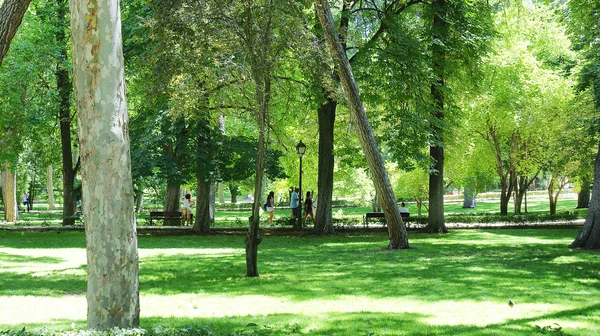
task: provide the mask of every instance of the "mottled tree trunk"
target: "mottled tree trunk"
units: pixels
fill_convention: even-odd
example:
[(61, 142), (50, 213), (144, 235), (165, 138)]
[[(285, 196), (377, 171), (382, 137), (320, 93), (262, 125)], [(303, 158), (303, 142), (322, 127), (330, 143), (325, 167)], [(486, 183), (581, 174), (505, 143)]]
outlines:
[(586, 183), (582, 183), (581, 189), (578, 194), (577, 208), (589, 208), (590, 204), (590, 190), (589, 183), (585, 182)]
[(114, 327), (131, 329), (139, 326), (140, 318), (137, 240), (134, 211), (127, 107), (125, 97), (125, 85), (120, 12), (118, 0), (96, 1), (74, 0), (70, 2), (72, 35), (74, 86), (78, 112), (82, 183), (83, 187), (83, 212), (85, 219), (87, 254), (87, 301), (88, 305), (87, 316), (88, 328), (92, 330), (106, 330)]
[(339, 39), (328, 2), (324, 0), (315, 0), (315, 7), (336, 66), (348, 102), (351, 115), (356, 124), (356, 128), (362, 148), (368, 163), (376, 189), (381, 198), (381, 204), (388, 223), (388, 235), (390, 242), (387, 248), (392, 249), (409, 248), (408, 236), (398, 208), (395, 201), (394, 193), (384, 166), (383, 160), (367, 118), (353, 74), (345, 50), (342, 46)]
[(27, 10), (31, 0), (5, 0), (0, 3), (0, 65), (1, 65), (4, 57), (8, 51), (11, 42)]
[(595, 158), (594, 179), (592, 190), (592, 196), (590, 206), (586, 220), (578, 236), (570, 246), (572, 248), (596, 249), (600, 249), (600, 147)]
[(4, 217), (7, 222), (14, 222), (18, 220), (18, 205), (16, 187), (16, 175), (11, 168), (5, 166), (2, 172), (2, 191), (5, 210), (5, 215)]
[(334, 231), (332, 216), (332, 196), (334, 177), (334, 158), (333, 154), (334, 140), (334, 128), (337, 103), (332, 98), (327, 98), (325, 103), (320, 106), (318, 110), (319, 141), (318, 162), (318, 198), (315, 221), (315, 232), (319, 234), (325, 233), (332, 234)]
[[(196, 207), (195, 212), (196, 214), (194, 224), (194, 231), (204, 233), (209, 233), (210, 231), (211, 218), (210, 215), (210, 195), (211, 183), (205, 181), (201, 178), (197, 178), (196, 201)], [(200, 177), (201, 172), (197, 173)]]
[(53, 210), (55, 209), (54, 200), (53, 179), (53, 169), (51, 165), (50, 164), (47, 168), (47, 183), (46, 185), (48, 197), (48, 202), (49, 210)]

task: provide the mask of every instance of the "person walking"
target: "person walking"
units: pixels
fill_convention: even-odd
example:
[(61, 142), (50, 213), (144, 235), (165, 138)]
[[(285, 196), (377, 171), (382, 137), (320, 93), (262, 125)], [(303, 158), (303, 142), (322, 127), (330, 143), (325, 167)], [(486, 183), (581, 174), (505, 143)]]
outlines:
[(30, 208), (29, 196), (28, 195), (25, 191), (22, 195), (22, 200), (23, 204), (26, 208), (27, 212), (29, 212)]
[(313, 204), (310, 191), (306, 193), (306, 198), (304, 204), (304, 214), (302, 222), (304, 227), (306, 220), (307, 216), (310, 216), (314, 226), (315, 218), (314, 220), (313, 209)]
[(299, 188), (295, 188), (292, 192), (290, 198), (290, 207), (292, 211), (291, 219), (294, 220), (298, 218), (299, 214), (299, 205), (300, 207), (298, 191), (299, 193)]
[(274, 208), (275, 210), (274, 203), (274, 193), (272, 190), (268, 195), (266, 204), (265, 205), (265, 209), (269, 214), (269, 218), (267, 219), (267, 223), (273, 224)]

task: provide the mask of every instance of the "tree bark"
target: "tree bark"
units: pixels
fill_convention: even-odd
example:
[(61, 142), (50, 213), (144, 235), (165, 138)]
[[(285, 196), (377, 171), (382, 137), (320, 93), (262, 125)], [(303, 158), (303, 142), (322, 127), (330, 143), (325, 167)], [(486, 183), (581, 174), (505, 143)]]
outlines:
[[(164, 212), (176, 212), (181, 211), (180, 204), (180, 197), (181, 191), (179, 183), (167, 182), (165, 195), (165, 199)], [(182, 222), (178, 219), (174, 218), (165, 218), (164, 225), (171, 226), (180, 226)]]
[(137, 190), (139, 191), (135, 192), (135, 211), (136, 213), (140, 213), (142, 210), (143, 201), (143, 197), (144, 193), (143, 190)]
[(475, 193), (475, 189), (472, 185), (468, 185), (464, 187), (463, 200), (463, 208), (474, 208), (476, 207), (476, 203), (475, 198), (476, 198)]
[(16, 175), (11, 168), (5, 165), (4, 169), (2, 172), (2, 191), (5, 211), (5, 215), (4, 217), (7, 222), (16, 222), (18, 219), (18, 205), (16, 187)]
[(431, 125), (432, 134), (434, 138), (434, 143), (430, 148), (430, 154), (433, 164), (432, 171), (429, 176), (429, 207), (428, 224), (424, 231), (431, 233), (447, 233), (449, 229), (445, 226), (444, 209), (444, 130), (442, 124), (445, 117), (445, 98), (444, 94), (445, 78), (446, 47), (443, 42), (447, 40), (449, 25), (446, 16), (446, 9), (447, 5), (445, 0), (437, 0), (433, 2), (434, 11), (434, 15), (432, 23), (432, 40), (442, 42), (434, 42), (432, 48), (432, 67), (435, 79), (431, 85), (430, 90), (434, 102), (435, 114), (434, 121)]
[(590, 206), (587, 217), (581, 230), (577, 238), (573, 241), (569, 247), (573, 248), (594, 249), (600, 249), (600, 146), (595, 159), (594, 180), (592, 190), (592, 196)]
[(137, 239), (135, 223), (127, 108), (125, 94), (124, 62), (122, 48), (121, 21), (118, 0), (98, 1), (75, 0), (70, 2), (72, 35), (74, 86), (78, 112), (82, 179), (87, 250), (87, 307), (88, 328), (92, 330), (106, 330), (114, 327), (131, 329), (139, 327), (140, 319)]
[(589, 208), (590, 204), (590, 192), (589, 183), (586, 182), (582, 183), (582, 184), (580, 192), (578, 194), (577, 208)]
[(234, 185), (230, 183), (229, 182), (228, 186), (231, 196), (231, 202), (232, 204), (236, 204), (237, 202), (237, 197), (239, 194), (239, 186)]
[(409, 248), (407, 230), (401, 217), (387, 173), (385, 169), (382, 157), (374, 137), (361, 100), (358, 88), (353, 76), (352, 70), (344, 49), (341, 44), (334, 23), (329, 5), (326, 0), (315, 0), (316, 10), (327, 40), (340, 78), (348, 101), (352, 119), (356, 122), (356, 127), (362, 147), (368, 162), (376, 189), (381, 198), (381, 204), (388, 223), (389, 249)]
[[(210, 226), (211, 222), (210, 213), (210, 204), (209, 200), (210, 196), (211, 183), (204, 181), (204, 178), (197, 178), (196, 201), (196, 214), (194, 224), (194, 231), (199, 232), (206, 234), (210, 232)], [(198, 172), (198, 176), (202, 176), (201, 172)]]
[(31, 0), (5, 0), (1, 3), (0, 10), (0, 66), (1, 66), (3, 59), (8, 51), (10, 44), (16, 33), (28, 8), (29, 4)]
[(55, 73), (59, 98), (59, 110), (61, 141), (62, 164), (63, 186), (63, 225), (74, 225), (77, 205), (77, 201), (74, 196), (74, 184), (77, 171), (77, 167), (73, 165), (73, 160), (71, 132), (71, 93), (73, 88), (66, 65), (68, 64), (67, 45), (67, 40), (63, 23), (66, 18), (68, 2), (64, 0), (57, 0), (57, 14), (59, 25), (56, 30), (56, 38), (59, 49), (59, 58)]
[(48, 202), (49, 210), (53, 210), (55, 209), (54, 200), (53, 177), (53, 169), (51, 165), (50, 164), (47, 168), (47, 186)]
[(320, 234), (324, 232), (328, 234), (333, 234), (334, 230), (332, 216), (332, 196), (334, 177), (334, 158), (333, 154), (334, 140), (334, 129), (337, 104), (333, 99), (327, 97), (325, 103), (320, 106), (318, 110), (319, 137), (318, 164), (318, 198), (315, 221), (315, 233)]
[(217, 183), (213, 181), (210, 185), (209, 200), (209, 212), (210, 224), (213, 224), (215, 220), (215, 205), (217, 190)]

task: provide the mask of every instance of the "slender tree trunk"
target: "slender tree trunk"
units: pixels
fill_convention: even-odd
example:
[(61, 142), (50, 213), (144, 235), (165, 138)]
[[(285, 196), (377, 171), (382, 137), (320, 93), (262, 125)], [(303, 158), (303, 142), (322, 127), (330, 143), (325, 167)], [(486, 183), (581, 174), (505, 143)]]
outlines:
[(324, 231), (331, 235), (334, 231), (332, 216), (332, 196), (334, 177), (334, 158), (333, 154), (334, 140), (334, 129), (337, 104), (334, 100), (328, 97), (325, 102), (318, 108), (319, 135), (318, 170), (318, 198), (315, 222), (315, 232), (321, 235)]
[(224, 185), (221, 181), (219, 184), (218, 182), (218, 194), (219, 202), (220, 204), (224, 204)]
[(429, 207), (428, 224), (424, 231), (431, 233), (447, 233), (449, 229), (445, 226), (444, 209), (444, 130), (442, 124), (445, 117), (445, 97), (444, 93), (445, 81), (445, 70), (446, 54), (444, 42), (447, 38), (449, 26), (446, 16), (447, 5), (445, 0), (434, 0), (433, 5), (435, 11), (432, 23), (432, 32), (433, 30), (432, 40), (441, 42), (433, 43), (432, 52), (432, 56), (433, 60), (432, 65), (435, 81), (431, 84), (430, 91), (434, 102), (435, 112), (435, 118), (431, 125), (432, 134), (434, 138), (434, 143), (430, 148), (430, 155), (433, 162), (433, 169), (429, 176)]
[(256, 92), (256, 99), (258, 107), (257, 116), (258, 116), (259, 136), (256, 165), (255, 190), (252, 211), (252, 216), (250, 217), (249, 230), (246, 236), (245, 242), (246, 248), (246, 261), (247, 271), (246, 276), (251, 277), (259, 277), (258, 266), (258, 245), (263, 241), (259, 231), (261, 202), (266, 156), (267, 149), (265, 136), (266, 132), (266, 123), (268, 115), (270, 88), (270, 77), (255, 75), (255, 81), (257, 85)]
[(18, 29), (27, 10), (31, 0), (4, 0), (0, 6), (0, 66), (2, 63), (3, 59), (8, 51), (10, 44)]
[(68, 1), (64, 0), (56, 0), (57, 15), (59, 24), (56, 30), (56, 37), (59, 48), (60, 57), (56, 69), (55, 73), (59, 98), (59, 110), (61, 141), (62, 161), (63, 189), (63, 225), (74, 225), (75, 221), (76, 205), (77, 201), (74, 197), (74, 184), (77, 171), (73, 164), (73, 158), (71, 134), (71, 99), (72, 85), (67, 67), (68, 63), (67, 44), (65, 29), (66, 22), (62, 22), (67, 19), (67, 11)]
[(143, 201), (143, 197), (144, 193), (143, 190), (138, 190), (135, 194), (135, 211), (136, 213), (140, 213), (142, 210)]
[(75, 0), (70, 2), (71, 10), (74, 85), (79, 119), (79, 132), (83, 194), (83, 204), (86, 230), (88, 280), (87, 285), (87, 312), (88, 328), (92, 330), (104, 330), (116, 327), (129, 329), (139, 327), (140, 318), (137, 240), (134, 211), (127, 107), (125, 97), (125, 85), (120, 12), (118, 0), (98, 1)]
[[(196, 201), (196, 207), (195, 211), (196, 215), (194, 223), (194, 231), (203, 233), (205, 234), (210, 232), (210, 226), (211, 222), (210, 213), (210, 204), (209, 200), (210, 196), (211, 183), (205, 181), (201, 178), (197, 178)], [(198, 176), (203, 175), (199, 171)]]
[(4, 217), (7, 222), (16, 222), (18, 219), (18, 205), (16, 187), (16, 175), (11, 168), (5, 166), (2, 172), (2, 191), (5, 211), (5, 215)]
[(580, 192), (578, 194), (577, 208), (589, 208), (590, 204), (590, 192), (589, 183), (586, 182), (582, 183), (582, 184)]
[(53, 210), (55, 209), (54, 200), (53, 179), (53, 169), (51, 165), (50, 164), (47, 168), (47, 183), (46, 187), (47, 187), (48, 198), (48, 202), (49, 210)]
[(210, 222), (212, 225), (215, 221), (215, 208), (217, 188), (217, 184), (216, 182), (212, 182), (210, 186), (209, 199), (209, 214)]
[(356, 122), (356, 126), (361, 144), (369, 165), (377, 191), (381, 198), (382, 207), (388, 223), (389, 249), (409, 248), (408, 236), (398, 208), (395, 201), (394, 193), (384, 166), (382, 157), (376, 142), (361, 101), (359, 91), (352, 72), (348, 59), (339, 39), (328, 2), (324, 0), (315, 0), (317, 13), (333, 56), (334, 62), (342, 83), (349, 105), (352, 119)]
[(587, 217), (583, 226), (578, 236), (569, 247), (573, 248), (594, 249), (600, 249), (600, 146), (595, 159), (594, 178), (591, 202)]

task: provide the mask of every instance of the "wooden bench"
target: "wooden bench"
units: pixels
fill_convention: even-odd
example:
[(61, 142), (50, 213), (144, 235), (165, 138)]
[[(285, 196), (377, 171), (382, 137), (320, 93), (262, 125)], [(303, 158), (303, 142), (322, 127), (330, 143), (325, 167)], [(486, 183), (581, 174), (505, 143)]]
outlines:
[[(177, 219), (179, 220), (181, 224), (183, 224), (182, 220), (182, 212), (174, 212), (156, 211), (152, 211), (150, 212), (149, 223), (151, 227), (153, 224), (153, 220), (162, 220), (164, 226), (165, 220), (170, 219)], [(193, 215), (191, 215), (192, 217), (192, 223), (193, 221)]]
[[(363, 223), (365, 227), (368, 227), (369, 221), (369, 219), (374, 218), (379, 218), (380, 220), (379, 221), (385, 225), (386, 223), (385, 218), (385, 214), (382, 212), (366, 212), (363, 218)], [(402, 218), (405, 223), (409, 221), (410, 221), (410, 213), (404, 212), (400, 212)]]

